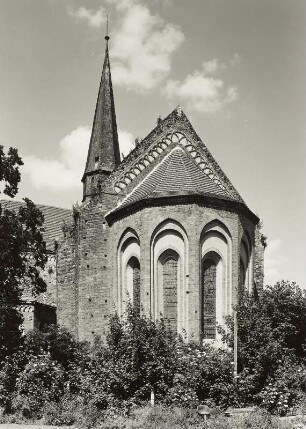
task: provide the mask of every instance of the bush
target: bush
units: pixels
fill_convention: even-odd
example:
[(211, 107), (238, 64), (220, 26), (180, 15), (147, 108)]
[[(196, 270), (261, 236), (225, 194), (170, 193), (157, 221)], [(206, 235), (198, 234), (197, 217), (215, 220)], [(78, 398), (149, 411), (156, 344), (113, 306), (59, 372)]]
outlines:
[(139, 317), (130, 306), (122, 319), (115, 315), (110, 319), (109, 332), (106, 345), (96, 343), (91, 357), (82, 371), (82, 384), (81, 390), (86, 400), (94, 402), (98, 408), (103, 410), (109, 407), (119, 407), (122, 403), (128, 408), (150, 398), (151, 390), (154, 389), (157, 400), (161, 400), (172, 385), (177, 366), (177, 355), (176, 351), (179, 340), (176, 334), (171, 332), (163, 320), (155, 323), (145, 316)]
[[(90, 351), (87, 344), (77, 342), (67, 331), (58, 327), (52, 327), (43, 332), (34, 331), (25, 336), (18, 352), (7, 358), (0, 372), (0, 406), (4, 407), (6, 412), (18, 411), (24, 416), (34, 418), (44, 417), (47, 423), (68, 424), (72, 423), (90, 427), (103, 420), (132, 415), (135, 408), (147, 403), (153, 389), (157, 405), (170, 407), (195, 408), (200, 402), (221, 409), (233, 406), (259, 405), (270, 412), (285, 415), (289, 411), (300, 408), (306, 395), (306, 372), (303, 357), (302, 320), (305, 301), (296, 286), (283, 282), (274, 289), (268, 288), (264, 293), (263, 301), (267, 293), (266, 303), (246, 294), (241, 297), (237, 311), (238, 327), (238, 351), (240, 371), (238, 377), (233, 378), (233, 354), (231, 348), (225, 350), (186, 341), (170, 329), (166, 320), (160, 320), (156, 322), (145, 316), (139, 316), (130, 305), (124, 317), (114, 315), (109, 322), (109, 332), (105, 345), (98, 338)], [(233, 323), (231, 319), (227, 332), (223, 331), (224, 340), (233, 345)], [(287, 326), (295, 340), (301, 342), (294, 345), (285, 333)]]
[(12, 410), (27, 418), (40, 418), (43, 407), (47, 402), (52, 402), (57, 403), (63, 395), (65, 382), (64, 373), (62, 366), (51, 359), (50, 354), (41, 354), (43, 355), (33, 357), (28, 363), (17, 379), (15, 390), (12, 400)]
[[(52, 326), (47, 328), (45, 332), (41, 332), (36, 330), (30, 332), (24, 336), (18, 351), (12, 355), (6, 358), (0, 372), (0, 406), (4, 407), (4, 412), (8, 413), (12, 412), (12, 402), (14, 397), (15, 407), (17, 399), (25, 404), (32, 404), (24, 406), (30, 409), (34, 406), (31, 398), (27, 399), (33, 386), (30, 376), (31, 372), (34, 368), (38, 371), (39, 367), (46, 368), (46, 364), (51, 365), (51, 369), (57, 368), (61, 370), (63, 381), (69, 390), (78, 392), (79, 386), (79, 375), (82, 370), (82, 363), (88, 359), (89, 347), (84, 343), (77, 342), (71, 334), (65, 329), (56, 326)], [(29, 383), (29, 389), (25, 388), (27, 383)], [(23, 387), (21, 387), (21, 380), (23, 380)], [(58, 391), (59, 397), (62, 391)]]
[[(269, 286), (264, 290), (260, 301), (255, 297), (246, 293), (240, 293), (239, 304), (236, 309), (238, 329), (238, 368), (239, 374), (236, 385), (236, 394), (240, 405), (246, 405), (256, 403), (272, 411), (283, 415), (298, 402), (300, 397), (306, 392), (304, 383), (301, 379), (300, 374), (305, 372), (306, 310), (306, 292), (301, 290), (295, 283), (281, 281), (273, 287)], [(228, 331), (220, 329), (224, 340), (228, 345), (233, 346), (233, 319), (227, 319)], [(289, 370), (292, 365), (300, 368), (300, 372)]]
[(305, 400), (306, 384), (306, 370), (305, 366), (291, 361), (293, 360), (284, 359), (280, 364), (276, 371), (268, 378), (267, 383), (258, 396), (263, 407), (272, 412), (281, 415), (285, 415), (299, 405), (304, 398)]

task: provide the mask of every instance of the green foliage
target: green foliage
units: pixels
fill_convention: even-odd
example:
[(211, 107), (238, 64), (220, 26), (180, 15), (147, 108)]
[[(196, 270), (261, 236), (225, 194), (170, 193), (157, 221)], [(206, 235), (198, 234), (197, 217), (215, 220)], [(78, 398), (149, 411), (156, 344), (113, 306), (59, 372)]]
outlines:
[(187, 343), (179, 336), (171, 330), (165, 320), (155, 322), (145, 316), (139, 316), (130, 306), (122, 319), (115, 315), (110, 319), (109, 332), (106, 345), (96, 343), (91, 359), (85, 362), (85, 366), (80, 370), (81, 376), (80, 391), (89, 403), (94, 403), (99, 409), (120, 408), (127, 413), (135, 404), (139, 405), (144, 401), (148, 401), (153, 389), (156, 402), (172, 406), (195, 407), (202, 401), (219, 405), (224, 407), (234, 403), (234, 395), (235, 385), (232, 374), (233, 369), (231, 352), (224, 350), (217, 350), (210, 346), (204, 346), (194, 343)]
[(4, 182), (4, 188), (3, 192), (10, 197), (14, 197), (18, 191), (18, 185), (20, 181), (20, 177), (19, 166), (24, 165), (20, 157), (19, 157), (17, 149), (13, 148), (9, 148), (8, 154), (6, 156), (3, 150), (3, 146), (0, 145), (0, 182)]
[[(22, 339), (17, 352), (6, 357), (0, 370), (0, 406), (4, 407), (6, 412), (11, 412), (13, 407), (13, 403), (16, 403), (16, 395), (21, 395), (20, 390), (20, 380), (22, 376), (24, 387), (28, 381), (32, 386), (32, 380), (27, 378), (24, 374), (27, 368), (39, 368), (39, 365), (34, 365), (36, 359), (47, 356), (49, 361), (54, 363), (56, 368), (61, 368), (62, 372), (63, 381), (68, 389), (73, 391), (79, 382), (78, 376), (81, 372), (82, 362), (88, 358), (89, 348), (87, 344), (76, 341), (72, 335), (65, 329), (55, 326), (48, 326), (44, 333), (37, 330), (27, 333)], [(27, 394), (25, 388), (22, 394), (22, 398), (25, 403)], [(44, 361), (43, 368), (47, 368)], [(25, 374), (32, 373), (28, 370)], [(30, 389), (27, 393), (30, 394)]]
[(129, 407), (134, 403), (138, 403), (149, 398), (153, 388), (158, 401), (164, 395), (168, 388), (172, 384), (177, 365), (176, 347), (178, 340), (177, 336), (169, 329), (163, 320), (155, 322), (144, 316), (140, 317), (129, 307), (124, 318), (120, 318), (116, 315), (110, 319), (109, 332), (106, 345), (96, 344), (91, 358), (83, 372), (83, 379), (82, 388), (85, 395), (96, 403), (97, 407), (104, 409), (125, 400), (125, 405)]
[[(269, 286), (264, 290), (260, 301), (253, 296), (246, 293), (241, 294), (239, 303), (237, 307), (238, 339), (238, 367), (239, 373), (236, 392), (241, 404), (243, 397), (245, 405), (257, 402), (272, 411), (284, 414), (299, 401), (300, 396), (306, 391), (303, 376), (305, 369), (306, 313), (306, 293), (294, 283), (282, 281), (273, 286)], [(233, 320), (228, 319), (228, 332), (223, 331), (223, 338), (232, 348), (233, 344)], [(291, 368), (295, 368), (294, 372)]]
[(89, 345), (86, 343), (77, 341), (73, 335), (65, 328), (54, 325), (49, 325), (44, 328), (44, 331), (34, 330), (27, 333), (24, 338), (22, 348), (28, 355), (38, 355), (41, 351), (45, 352), (49, 352), (52, 359), (62, 365), (63, 368), (68, 371), (74, 369), (75, 365), (81, 365), (82, 360), (86, 358), (89, 352)]
[[(23, 290), (26, 285), (34, 294), (45, 290), (45, 283), (40, 276), (40, 270), (44, 268), (46, 261), (46, 249), (42, 234), (43, 230), (43, 215), (29, 199), (24, 199), (25, 204), (20, 207), (18, 211), (9, 210), (0, 205), (0, 331), (0, 362), (17, 349), (21, 337), (20, 327), (22, 320), (18, 307)], [(4, 182), (4, 193), (12, 198), (16, 195), (20, 178), (19, 166), (23, 164), (16, 149), (10, 148), (8, 154), (4, 154), (2, 145), (0, 147), (0, 181)]]
[(28, 418), (35, 416), (36, 419), (40, 417), (44, 404), (51, 402), (57, 403), (62, 396), (64, 391), (64, 384), (65, 380), (64, 373), (62, 366), (51, 359), (50, 353), (44, 354), (32, 357), (23, 370), (19, 374), (17, 380), (12, 403), (12, 409), (15, 413), (19, 413)]
[(262, 402), (262, 405), (271, 412), (281, 415), (285, 415), (294, 409), (296, 405), (305, 400), (306, 384), (306, 368), (305, 366), (285, 357), (285, 358), (278, 367), (275, 373), (269, 375), (268, 379), (266, 384), (259, 394), (258, 396)]
[[(297, 287), (283, 281), (274, 288), (266, 288), (261, 302), (251, 296), (242, 295), (237, 309), (238, 337), (239, 374), (237, 378), (233, 378), (233, 355), (230, 348), (218, 349), (211, 346), (187, 341), (172, 331), (165, 320), (154, 321), (148, 317), (138, 315), (130, 305), (122, 318), (115, 314), (109, 321), (109, 331), (105, 344), (97, 338), (91, 350), (87, 344), (77, 342), (65, 329), (50, 326), (45, 332), (34, 331), (25, 336), (19, 351), (6, 359), (0, 373), (0, 405), (5, 406), (7, 411), (19, 410), (26, 416), (33, 418), (43, 417), (47, 423), (76, 424), (80, 427), (133, 427), (124, 425), (136, 416), (138, 407), (148, 403), (153, 389), (157, 405), (174, 409), (178, 406), (182, 409), (195, 408), (201, 402), (219, 410), (232, 406), (260, 405), (270, 413), (284, 415), (300, 406), (306, 396), (306, 376), (303, 344), (305, 297)], [(242, 427), (274, 427), (271, 414), (261, 413), (241, 420)], [(233, 320), (229, 318), (227, 331), (221, 329), (224, 340), (233, 345)], [(216, 428), (229, 428), (228, 423), (222, 418), (214, 420)], [(152, 421), (158, 421), (158, 411), (147, 414)], [(158, 427), (169, 427), (169, 422), (159, 420)], [(170, 427), (187, 427), (175, 425), (182, 424), (179, 417)], [(138, 427), (142, 427), (142, 421), (137, 421)], [(287, 328), (291, 334), (287, 336)], [(291, 341), (293, 335), (296, 341)]]

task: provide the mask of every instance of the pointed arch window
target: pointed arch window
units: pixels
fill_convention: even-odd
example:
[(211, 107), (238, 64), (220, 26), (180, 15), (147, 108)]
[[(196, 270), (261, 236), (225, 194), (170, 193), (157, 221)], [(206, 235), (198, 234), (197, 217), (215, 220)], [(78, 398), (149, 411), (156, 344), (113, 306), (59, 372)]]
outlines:
[(216, 335), (216, 297), (217, 275), (217, 264), (215, 259), (208, 258), (203, 260), (202, 281), (202, 291), (203, 295), (202, 304), (202, 330), (204, 339), (215, 339)]
[(130, 293), (130, 299), (136, 313), (140, 315), (140, 265), (139, 260), (135, 257), (131, 257), (127, 264), (127, 268), (126, 273), (127, 277), (126, 281), (127, 285), (127, 289)]
[(118, 247), (118, 310), (119, 314), (123, 314), (126, 309), (127, 304), (130, 302), (138, 313), (140, 312), (140, 301), (141, 297), (140, 288), (140, 245), (139, 238), (133, 230), (128, 229), (123, 235)]
[(240, 291), (243, 291), (245, 287), (246, 279), (246, 272), (243, 260), (242, 261), (242, 257), (240, 260), (239, 278), (239, 287)]
[(188, 281), (188, 239), (185, 231), (181, 225), (173, 220), (168, 219), (157, 226), (152, 236), (151, 261), (152, 272), (151, 279), (151, 309), (155, 319), (163, 317), (170, 322), (170, 328), (176, 332), (181, 332), (188, 329), (188, 297), (186, 293)]
[(172, 329), (176, 331), (177, 330), (178, 308), (178, 254), (173, 251), (169, 252), (169, 250), (166, 254), (161, 256), (162, 273), (163, 295), (163, 307), (164, 311), (163, 313), (164, 317), (168, 320)]

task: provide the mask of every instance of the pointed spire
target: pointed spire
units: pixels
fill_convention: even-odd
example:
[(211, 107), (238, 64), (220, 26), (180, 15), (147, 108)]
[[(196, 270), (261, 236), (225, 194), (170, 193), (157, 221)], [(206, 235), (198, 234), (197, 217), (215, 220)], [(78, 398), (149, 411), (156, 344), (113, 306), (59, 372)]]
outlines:
[(109, 42), (108, 27), (108, 19), (107, 22), (107, 33), (105, 37), (106, 43), (105, 55), (102, 74), (97, 101), (96, 106), (90, 142), (85, 170), (82, 180), (84, 184), (84, 192), (83, 199), (88, 196), (96, 193), (98, 178), (102, 179), (109, 175), (120, 162), (120, 156), (118, 139), (116, 118), (112, 84), (109, 57), (108, 40)]

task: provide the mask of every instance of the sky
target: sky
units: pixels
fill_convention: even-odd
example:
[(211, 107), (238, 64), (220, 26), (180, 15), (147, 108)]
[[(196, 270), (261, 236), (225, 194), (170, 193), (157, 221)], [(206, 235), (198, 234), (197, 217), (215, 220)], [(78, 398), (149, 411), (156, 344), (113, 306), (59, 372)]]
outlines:
[(0, 0), (0, 143), (6, 148), (17, 147), (23, 159), (22, 180), (17, 200), (27, 196), (37, 203), (69, 208), (82, 198), (81, 176), (84, 170), (105, 48), (106, 14), (109, 14), (110, 57), (121, 151), (125, 156), (133, 147), (136, 137), (144, 138), (155, 126), (158, 116), (165, 117), (179, 104), (195, 129), (248, 205), (263, 220), (263, 232), (268, 238), (265, 260), (265, 284), (272, 284), (282, 279), (296, 282), (306, 288), (306, 199), (305, 182), (306, 160), (305, 140), (306, 72), (306, 0), (18, 0)]

